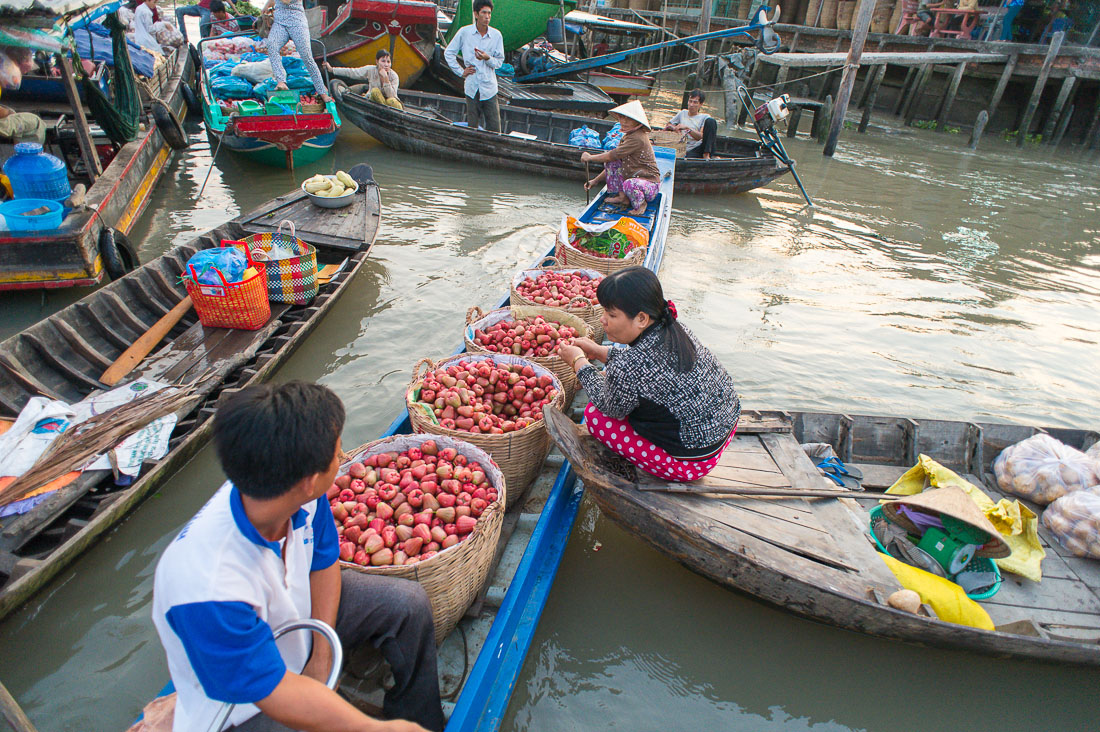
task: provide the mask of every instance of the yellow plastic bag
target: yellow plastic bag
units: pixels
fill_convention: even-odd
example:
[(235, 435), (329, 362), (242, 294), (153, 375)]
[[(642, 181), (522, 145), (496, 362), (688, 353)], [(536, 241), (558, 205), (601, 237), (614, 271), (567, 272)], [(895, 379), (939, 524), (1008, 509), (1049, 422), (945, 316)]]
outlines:
[(926, 482), (934, 487), (956, 486), (964, 490), (996, 527), (1012, 550), (1012, 554), (1006, 558), (994, 560), (1002, 570), (1014, 573), (1036, 582), (1041, 582), (1041, 562), (1045, 555), (1037, 534), (1038, 518), (1036, 514), (1018, 502), (1004, 499), (995, 504), (982, 490), (922, 453), (917, 464), (900, 477), (886, 492), (898, 495), (913, 495), (923, 492)]
[(994, 630), (994, 625), (989, 615), (978, 603), (966, 596), (965, 591), (958, 585), (946, 579), (900, 561), (886, 554), (878, 553), (904, 588), (917, 592), (923, 602), (931, 606), (938, 618), (944, 621), (986, 630)]
[(567, 241), (571, 246), (593, 255), (613, 259), (623, 259), (631, 250), (648, 246), (649, 233), (647, 229), (631, 217), (620, 217), (617, 221), (597, 224), (581, 222), (569, 215), (565, 222), (565, 235), (562, 241)]

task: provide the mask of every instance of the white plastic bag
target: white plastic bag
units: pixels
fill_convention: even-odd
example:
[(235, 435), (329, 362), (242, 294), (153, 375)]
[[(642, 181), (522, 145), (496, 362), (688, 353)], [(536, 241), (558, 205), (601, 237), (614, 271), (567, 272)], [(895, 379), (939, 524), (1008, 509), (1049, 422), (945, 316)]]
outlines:
[(1086, 450), (1085, 454), (1094, 460), (1100, 463), (1100, 440)]
[(1100, 493), (1096, 489), (1076, 491), (1056, 500), (1042, 513), (1042, 524), (1050, 530), (1061, 545), (1076, 556), (1100, 559)]
[(993, 463), (993, 469), (1000, 488), (1006, 492), (1045, 505), (1069, 493), (1100, 484), (1100, 465), (1080, 451), (1064, 444), (1047, 434), (1038, 434), (1003, 450)]

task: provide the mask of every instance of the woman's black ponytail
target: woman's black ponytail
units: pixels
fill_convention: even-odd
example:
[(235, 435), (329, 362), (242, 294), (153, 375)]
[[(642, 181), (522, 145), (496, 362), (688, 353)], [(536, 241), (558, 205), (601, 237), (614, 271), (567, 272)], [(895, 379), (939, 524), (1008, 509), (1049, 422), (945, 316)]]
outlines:
[(660, 282), (653, 272), (641, 266), (635, 266), (616, 271), (602, 280), (597, 290), (597, 297), (601, 306), (615, 308), (633, 319), (639, 312), (645, 312), (663, 331), (664, 345), (672, 356), (678, 372), (686, 373), (694, 367), (696, 354), (694, 345), (683, 326), (678, 323), (675, 305), (664, 297)]

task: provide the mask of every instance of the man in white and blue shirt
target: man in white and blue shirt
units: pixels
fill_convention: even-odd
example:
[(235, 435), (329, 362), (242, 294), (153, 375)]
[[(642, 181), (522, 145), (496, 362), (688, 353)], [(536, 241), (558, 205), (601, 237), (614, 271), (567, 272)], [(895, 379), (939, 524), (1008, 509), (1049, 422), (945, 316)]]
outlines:
[[(154, 584), (153, 619), (164, 648), (177, 694), (173, 730), (206, 730), (224, 703), (236, 704), (226, 728), (245, 732), (367, 730), (408, 732), (443, 729), (430, 604), (421, 586), (414, 582), (339, 570), (337, 532), (326, 494), (339, 468), (344, 409), (337, 395), (321, 385), (293, 382), (247, 388), (224, 401), (214, 417), (214, 440), (220, 462), (229, 479), (179, 533), (159, 561)], [(366, 642), (378, 647), (392, 668), (395, 684), (385, 697), (383, 712), (393, 723), (369, 718), (323, 684), (332, 664), (328, 642), (299, 630), (275, 640), (272, 630), (290, 621), (311, 617), (329, 623), (349, 649)]]
[[(496, 70), (502, 66), (505, 60), (502, 33), (489, 25), (493, 8), (492, 0), (473, 0), (474, 23), (460, 28), (445, 49), (444, 57), (448, 65), (455, 73), (464, 78), (464, 90), (467, 107), (467, 124), (472, 130), (481, 127), (488, 131), (499, 133), (501, 129), (497, 95), (498, 89)], [(457, 59), (460, 54), (462, 58), (461, 64)]]

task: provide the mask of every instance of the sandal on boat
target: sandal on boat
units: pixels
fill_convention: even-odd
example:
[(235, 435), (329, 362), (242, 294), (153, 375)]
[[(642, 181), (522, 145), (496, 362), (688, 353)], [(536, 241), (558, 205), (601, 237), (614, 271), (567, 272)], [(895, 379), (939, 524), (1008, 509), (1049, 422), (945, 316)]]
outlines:
[(849, 490), (862, 491), (862, 484), (863, 474), (861, 470), (853, 466), (847, 466), (838, 457), (828, 457), (816, 464), (823, 474), (838, 486)]

